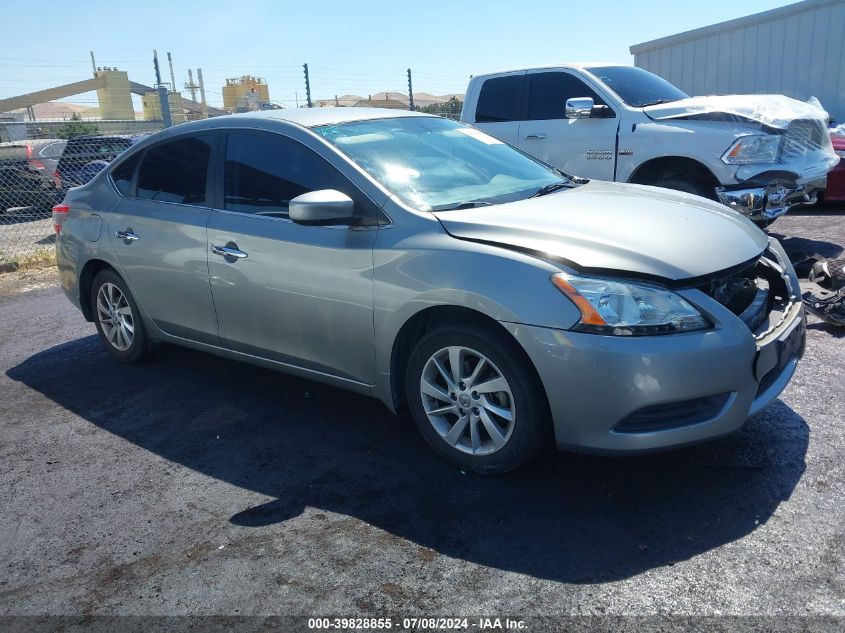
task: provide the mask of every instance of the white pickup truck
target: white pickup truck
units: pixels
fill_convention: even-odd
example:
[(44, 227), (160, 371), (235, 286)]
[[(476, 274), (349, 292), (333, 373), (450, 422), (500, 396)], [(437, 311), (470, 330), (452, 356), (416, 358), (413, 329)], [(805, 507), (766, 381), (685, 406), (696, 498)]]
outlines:
[(746, 95), (691, 97), (662, 78), (636, 67), (598, 64), (552, 66), (473, 76), (467, 90), (460, 120), (480, 128), (570, 174), (588, 178), (660, 186), (693, 193), (727, 204), (764, 227), (795, 205), (815, 202), (817, 193), (824, 188), (826, 175), (838, 162), (827, 131), (828, 115), (819, 107), (778, 95)]

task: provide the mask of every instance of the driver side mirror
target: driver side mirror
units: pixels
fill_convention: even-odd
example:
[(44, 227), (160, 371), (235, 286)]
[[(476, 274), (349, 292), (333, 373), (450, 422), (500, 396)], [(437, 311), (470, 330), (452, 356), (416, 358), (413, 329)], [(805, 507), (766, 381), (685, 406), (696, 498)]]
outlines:
[(350, 197), (339, 191), (331, 189), (324, 189), (305, 193), (290, 200), (288, 208), (288, 215), (291, 220), (299, 224), (308, 225), (328, 225), (351, 224), (354, 216), (354, 202)]
[(565, 117), (568, 119), (573, 119), (590, 118), (594, 105), (594, 100), (590, 97), (583, 97), (581, 98), (571, 98), (566, 100), (565, 107)]

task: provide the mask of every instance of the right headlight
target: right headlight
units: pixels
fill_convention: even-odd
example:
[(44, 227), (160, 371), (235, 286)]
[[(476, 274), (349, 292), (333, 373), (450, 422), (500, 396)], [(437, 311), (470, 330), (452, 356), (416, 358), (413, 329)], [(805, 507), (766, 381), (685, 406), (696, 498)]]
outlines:
[(755, 134), (741, 137), (735, 141), (722, 157), (723, 162), (730, 164), (771, 163), (776, 161), (781, 137), (776, 135), (765, 135)]
[(678, 294), (664, 288), (643, 283), (570, 275), (563, 272), (552, 275), (552, 283), (576, 305), (581, 312), (581, 319), (575, 329), (587, 332), (624, 336), (641, 335), (656, 335), (705, 329), (711, 326), (708, 320), (693, 306)]

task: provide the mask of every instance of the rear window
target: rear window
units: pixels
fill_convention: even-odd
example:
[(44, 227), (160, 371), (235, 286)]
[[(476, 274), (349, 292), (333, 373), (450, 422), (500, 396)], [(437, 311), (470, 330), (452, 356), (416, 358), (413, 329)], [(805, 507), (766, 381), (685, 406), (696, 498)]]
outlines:
[(65, 142), (54, 142), (56, 143), (51, 143), (45, 146), (39, 151), (39, 155), (44, 158), (58, 158), (60, 157), (65, 146)]
[(213, 135), (185, 137), (161, 143), (148, 150), (143, 159), (138, 173), (137, 198), (183, 204), (204, 205), (206, 201), (206, 185)]
[(475, 122), (495, 122), (514, 121), (519, 119), (522, 90), (524, 75), (514, 75), (492, 78), (484, 81), (479, 97), (475, 117)]
[(104, 138), (78, 139), (70, 141), (67, 145), (62, 156), (66, 158), (89, 157), (108, 159), (113, 158), (125, 150), (133, 143), (127, 138), (106, 137)]

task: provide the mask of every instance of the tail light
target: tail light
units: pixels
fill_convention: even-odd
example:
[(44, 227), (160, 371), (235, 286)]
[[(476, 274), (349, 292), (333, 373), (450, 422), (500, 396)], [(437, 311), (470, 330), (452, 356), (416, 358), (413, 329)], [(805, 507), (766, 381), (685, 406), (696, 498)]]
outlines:
[(44, 170), (45, 166), (43, 162), (39, 160), (32, 158), (33, 150), (32, 146), (27, 145), (26, 158), (28, 164), (31, 169), (38, 170)]
[(61, 175), (58, 169), (57, 168), (54, 172), (53, 177), (53, 182), (57, 190), (61, 189), (62, 180), (61, 182)]
[(54, 226), (54, 230), (57, 234), (61, 232), (61, 221), (66, 217), (70, 210), (69, 206), (65, 204), (59, 204), (52, 207)]

